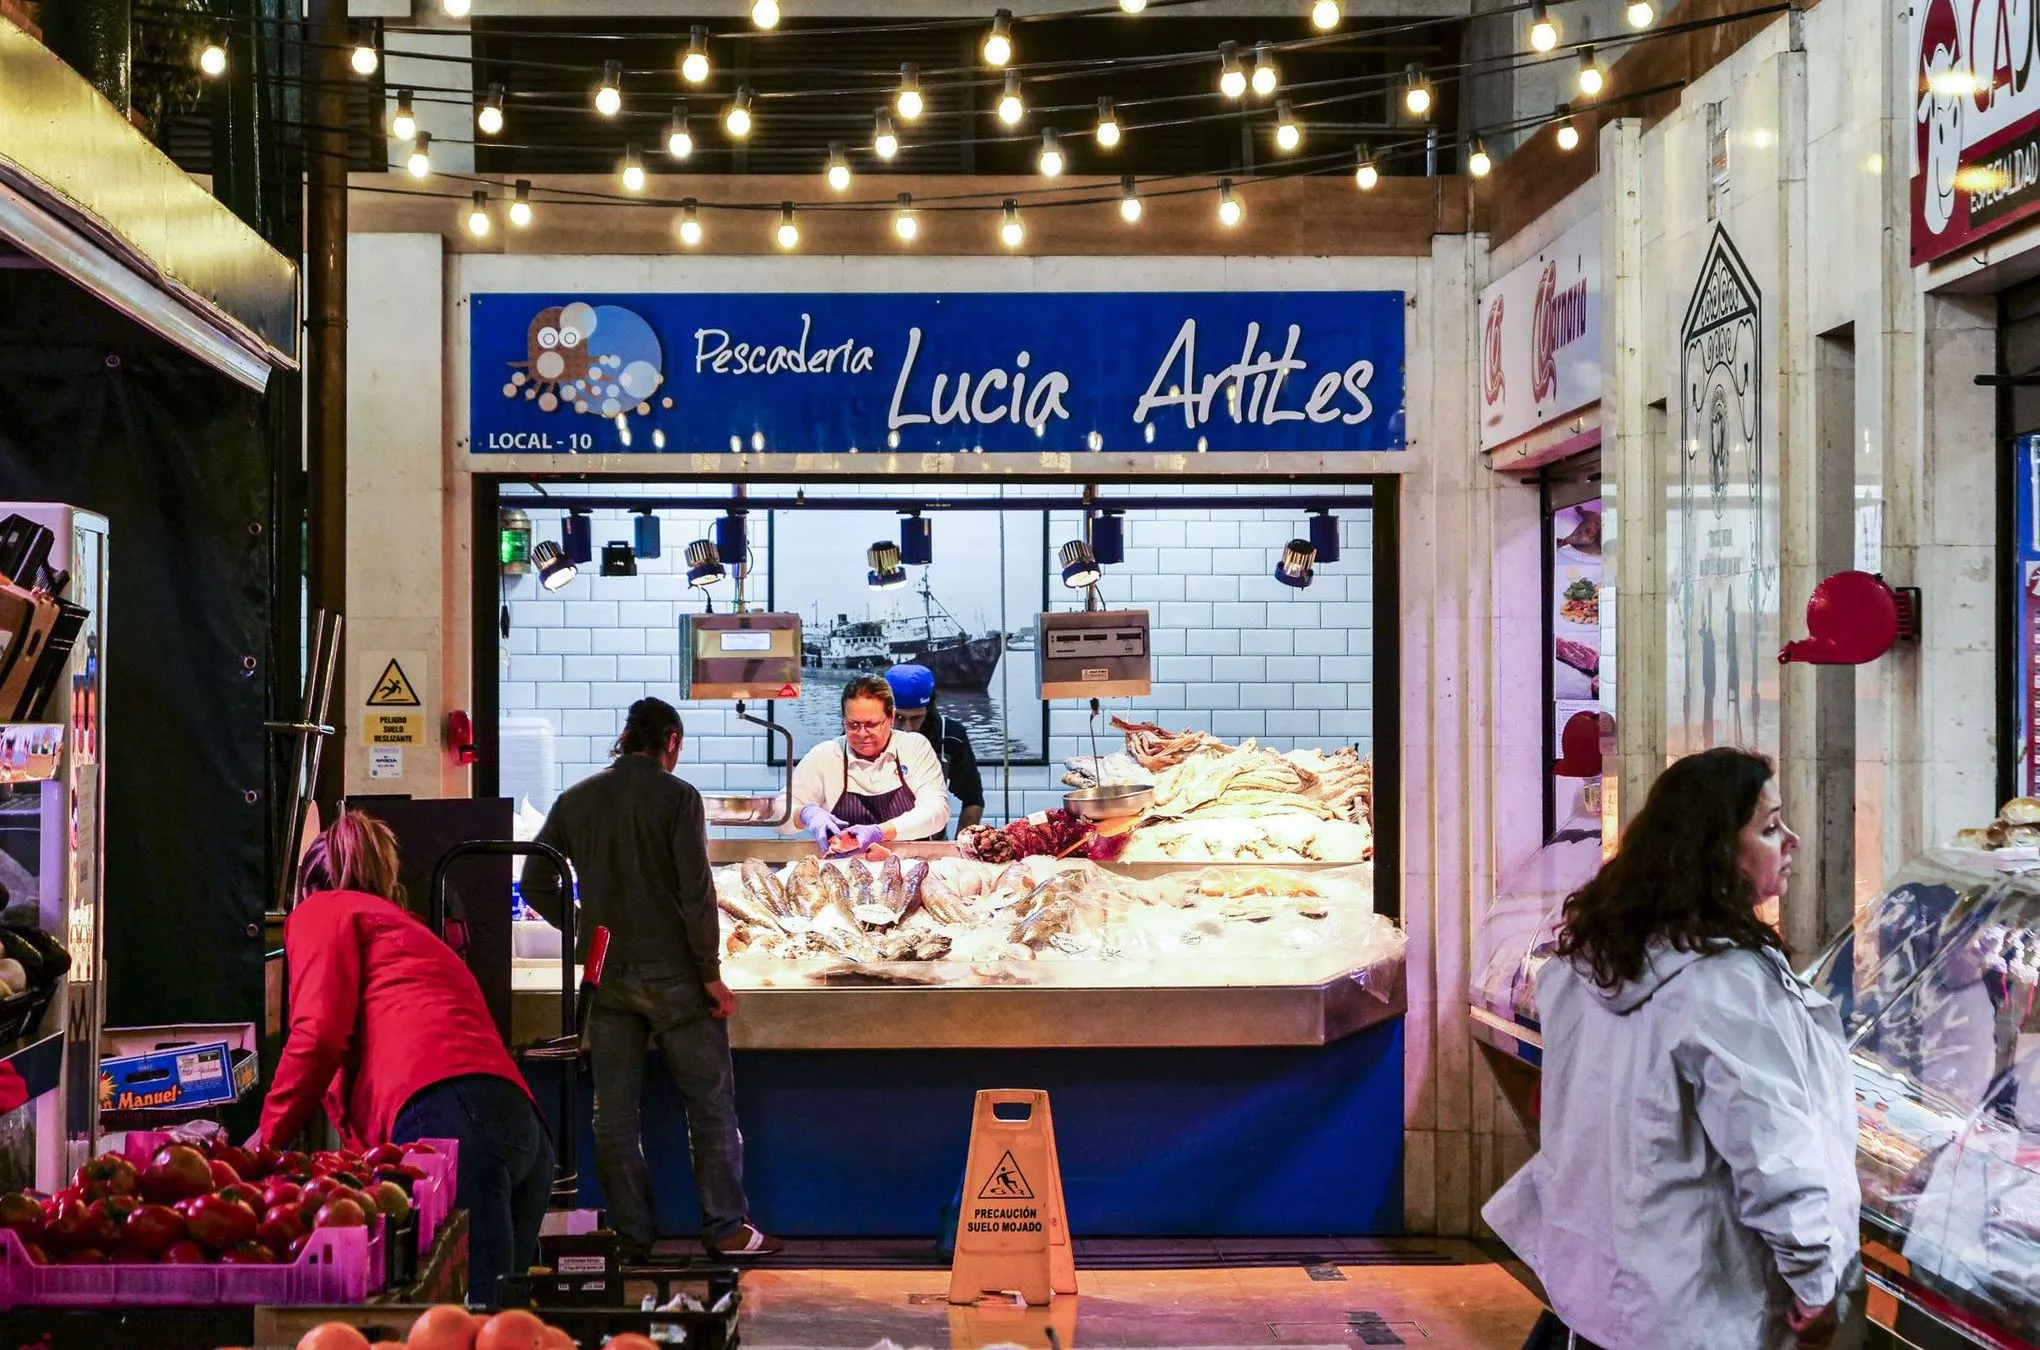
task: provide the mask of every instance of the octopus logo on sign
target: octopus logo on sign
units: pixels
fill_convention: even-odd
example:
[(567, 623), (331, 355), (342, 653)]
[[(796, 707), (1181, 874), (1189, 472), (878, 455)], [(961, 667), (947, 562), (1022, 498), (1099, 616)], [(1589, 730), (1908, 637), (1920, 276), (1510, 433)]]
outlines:
[(1483, 355), (1484, 397), (1486, 404), (1491, 407), (1501, 402), (1506, 394), (1504, 363), (1504, 297), (1498, 294), (1489, 309), (1484, 329)]
[[(662, 347), (655, 332), (643, 318), (624, 307), (574, 302), (541, 310), (529, 323), (526, 360), (510, 363), (513, 371), (503, 388), (504, 398), (532, 401), (540, 411), (551, 413), (565, 406), (578, 413), (613, 418), (651, 412), (651, 401), (665, 382)], [(672, 408), (671, 396), (661, 399), (662, 407)]]

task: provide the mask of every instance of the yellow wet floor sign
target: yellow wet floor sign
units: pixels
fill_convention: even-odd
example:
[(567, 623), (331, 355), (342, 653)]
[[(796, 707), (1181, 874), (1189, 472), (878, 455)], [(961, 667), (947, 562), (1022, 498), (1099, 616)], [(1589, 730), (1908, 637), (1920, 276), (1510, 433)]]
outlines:
[(1076, 1294), (1076, 1277), (1048, 1096), (1038, 1090), (985, 1090), (977, 1093), (949, 1290), (950, 1304), (974, 1304), (986, 1293), (1019, 1293), (1029, 1305), (1046, 1305), (1054, 1294)]

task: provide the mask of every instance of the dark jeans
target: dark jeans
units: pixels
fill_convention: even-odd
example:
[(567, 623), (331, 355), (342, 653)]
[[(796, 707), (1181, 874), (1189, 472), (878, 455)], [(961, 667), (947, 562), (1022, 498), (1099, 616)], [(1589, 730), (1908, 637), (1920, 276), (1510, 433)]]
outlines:
[(588, 1037), (594, 1096), (594, 1133), (598, 1173), (609, 1205), (610, 1222), (629, 1247), (647, 1251), (659, 1233), (650, 1174), (642, 1144), (642, 1101), (647, 1047), (655, 1044), (684, 1102), (695, 1185), (703, 1216), (702, 1235), (708, 1242), (723, 1242), (740, 1234), (749, 1209), (743, 1187), (743, 1142), (737, 1119), (727, 1022), (711, 1017), (707, 993), (691, 968), (674, 963), (609, 968), (590, 1011)]
[(469, 1287), (473, 1301), (495, 1306), (499, 1276), (524, 1273), (535, 1257), (554, 1175), (554, 1151), (541, 1117), (522, 1089), (505, 1079), (485, 1074), (445, 1080), (415, 1094), (397, 1115), (392, 1134), (393, 1143), (426, 1138), (449, 1138), (459, 1141), (455, 1206), (469, 1212)]

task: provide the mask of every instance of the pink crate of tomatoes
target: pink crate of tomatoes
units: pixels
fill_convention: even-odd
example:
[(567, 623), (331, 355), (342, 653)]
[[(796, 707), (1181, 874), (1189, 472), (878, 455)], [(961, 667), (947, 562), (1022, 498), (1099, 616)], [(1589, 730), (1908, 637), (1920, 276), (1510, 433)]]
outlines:
[(289, 1264), (93, 1265), (42, 1264), (32, 1260), (15, 1231), (0, 1229), (0, 1309), (28, 1306), (114, 1307), (137, 1305), (290, 1305), (358, 1303), (381, 1289), (384, 1264), (380, 1219), (374, 1227), (316, 1229), (297, 1259)]
[[(429, 1251), (435, 1235), (454, 1207), (458, 1169), (458, 1141), (450, 1139), (426, 1139), (405, 1147), (404, 1163), (418, 1168), (427, 1175), (414, 1183), (412, 1189), (413, 1208), (418, 1221), (418, 1241), (421, 1254)], [(418, 1143), (428, 1146), (434, 1151), (428, 1153), (415, 1151)]]

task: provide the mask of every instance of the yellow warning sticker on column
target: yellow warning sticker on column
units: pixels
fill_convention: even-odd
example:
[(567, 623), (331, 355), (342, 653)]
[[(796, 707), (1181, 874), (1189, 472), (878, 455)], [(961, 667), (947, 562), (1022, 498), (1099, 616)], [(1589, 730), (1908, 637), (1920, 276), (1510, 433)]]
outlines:
[(363, 742), (370, 747), (416, 745), (424, 744), (424, 718), (422, 713), (412, 712), (392, 713), (369, 711), (362, 716)]
[(366, 700), (369, 707), (421, 707), (422, 703), (413, 684), (397, 658), (391, 657)]
[(369, 648), (356, 654), (353, 720), (360, 726), (360, 742), (367, 747), (423, 746), (426, 742), (428, 715), (426, 692), (430, 687), (425, 652)]

